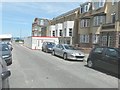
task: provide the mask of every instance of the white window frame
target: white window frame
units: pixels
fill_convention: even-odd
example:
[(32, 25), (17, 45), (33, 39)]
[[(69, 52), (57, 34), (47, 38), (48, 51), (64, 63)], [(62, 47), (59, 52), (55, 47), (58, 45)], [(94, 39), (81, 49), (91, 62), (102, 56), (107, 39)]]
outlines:
[(63, 36), (63, 33), (61, 28), (59, 31), (59, 36)]
[(105, 16), (95, 16), (93, 19), (93, 26), (98, 26), (102, 23), (103, 25), (105, 23), (104, 19), (105, 21)]
[(88, 5), (85, 5), (84, 8), (84, 12), (88, 12)]
[(82, 19), (80, 22), (80, 27), (83, 27), (81, 28), (85, 27), (89, 27), (89, 24), (90, 20), (88, 19)]
[(80, 35), (80, 43), (89, 43), (89, 35)]
[(107, 44), (107, 35), (103, 35), (105, 36), (102, 36), (102, 44), (103, 46)]
[[(81, 13), (88, 12), (90, 7), (90, 4), (89, 3), (85, 5), (80, 7), (80, 11)], [(82, 7), (82, 12), (81, 10)]]
[[(105, 3), (105, 0), (99, 0), (96, 2), (97, 1), (93, 2), (93, 9), (97, 9), (103, 7)], [(102, 4), (101, 5), (101, 3), (102, 3)]]
[[(71, 28), (69, 28), (69, 37), (70, 36), (73, 36), (73, 29)], [(71, 32), (70, 31), (71, 29)], [(71, 35), (70, 34), (71, 33)]]
[(52, 36), (55, 36), (55, 31), (56, 30), (52, 31)]
[(99, 41), (99, 35), (95, 34), (93, 34), (92, 37), (92, 42), (93, 44), (97, 44)]

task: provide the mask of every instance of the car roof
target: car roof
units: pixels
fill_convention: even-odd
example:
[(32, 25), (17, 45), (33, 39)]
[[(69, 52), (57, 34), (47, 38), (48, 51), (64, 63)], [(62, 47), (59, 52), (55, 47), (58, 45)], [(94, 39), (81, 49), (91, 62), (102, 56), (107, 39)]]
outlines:
[(98, 46), (93, 48), (110, 48), (115, 49), (120, 52), (120, 48), (112, 47), (102, 46)]

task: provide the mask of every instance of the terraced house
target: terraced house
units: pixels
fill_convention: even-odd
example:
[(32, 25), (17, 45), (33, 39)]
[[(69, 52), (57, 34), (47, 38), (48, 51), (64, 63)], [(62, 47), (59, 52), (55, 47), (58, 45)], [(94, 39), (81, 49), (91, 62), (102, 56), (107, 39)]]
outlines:
[(120, 43), (120, 1), (118, 2), (117, 2), (114, 0), (111, 1), (111, 2), (107, 0), (98, 0), (98, 2), (87, 2), (80, 5), (80, 9), (79, 24), (79, 28), (78, 32), (79, 38), (79, 43), (80, 47), (83, 47), (90, 48), (95, 46), (98, 45), (106, 46), (119, 47)]
[(75, 9), (74, 9), (59, 16), (52, 19), (51, 21), (51, 25), (49, 29), (50, 34), (48, 35), (52, 36), (55, 36), (59, 38), (59, 43), (70, 44), (72, 44), (73, 45), (78, 43), (78, 18), (80, 10), (79, 7)]
[(50, 20), (42, 18), (35, 18), (32, 24), (32, 36), (47, 36), (48, 27), (50, 23)]

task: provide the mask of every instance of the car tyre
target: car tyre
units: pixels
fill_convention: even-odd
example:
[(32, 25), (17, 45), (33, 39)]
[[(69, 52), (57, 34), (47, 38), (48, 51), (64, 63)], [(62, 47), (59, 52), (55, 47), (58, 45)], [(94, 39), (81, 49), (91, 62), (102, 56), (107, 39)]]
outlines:
[(94, 64), (92, 60), (88, 60), (87, 65), (88, 67), (93, 68)]
[(67, 53), (64, 53), (63, 55), (63, 59), (66, 60), (67, 60)]
[(45, 51), (43, 49), (42, 47), (42, 51)]
[(46, 48), (45, 52), (48, 53), (48, 50)]

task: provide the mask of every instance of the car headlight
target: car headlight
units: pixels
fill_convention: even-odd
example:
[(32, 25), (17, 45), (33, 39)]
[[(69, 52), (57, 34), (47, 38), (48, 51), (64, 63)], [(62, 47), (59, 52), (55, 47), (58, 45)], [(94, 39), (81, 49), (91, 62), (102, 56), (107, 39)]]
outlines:
[(2, 58), (7, 58), (11, 56), (9, 55), (6, 55), (2, 56)]
[(52, 48), (47, 48), (50, 50), (52, 50)]
[(78, 53), (73, 53), (70, 55), (77, 56), (82, 55), (84, 54)]
[(74, 56), (77, 54), (73, 53), (70, 55)]

